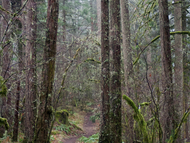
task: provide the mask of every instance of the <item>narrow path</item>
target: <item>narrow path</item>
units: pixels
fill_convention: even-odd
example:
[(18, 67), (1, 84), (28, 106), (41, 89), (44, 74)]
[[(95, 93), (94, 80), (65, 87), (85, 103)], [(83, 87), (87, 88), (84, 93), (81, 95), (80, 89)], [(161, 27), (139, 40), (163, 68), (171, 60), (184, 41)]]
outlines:
[[(85, 137), (89, 137), (97, 132), (94, 130), (95, 126), (95, 122), (94, 124), (90, 119), (90, 116), (93, 114), (90, 112), (86, 114), (84, 118), (83, 131), (84, 129), (85, 134), (84, 135)], [(63, 143), (76, 143), (77, 139), (81, 137), (81, 134), (80, 136), (74, 137), (72, 137), (63, 141)]]

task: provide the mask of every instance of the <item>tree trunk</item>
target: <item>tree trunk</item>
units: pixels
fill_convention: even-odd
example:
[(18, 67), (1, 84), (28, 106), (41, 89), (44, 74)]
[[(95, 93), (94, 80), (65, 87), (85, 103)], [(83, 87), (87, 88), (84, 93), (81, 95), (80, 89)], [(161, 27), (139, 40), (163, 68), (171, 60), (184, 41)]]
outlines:
[[(124, 65), (124, 69), (125, 87), (124, 94), (127, 94), (131, 99), (131, 89), (130, 84), (131, 86), (130, 77), (131, 73), (132, 75), (132, 50), (130, 44), (130, 27), (129, 10), (129, 4), (128, 0), (120, 0), (121, 6), (121, 16), (122, 34), (122, 41), (123, 47)], [(133, 116), (127, 108), (126, 112), (128, 121), (126, 124), (130, 125), (125, 127), (125, 130), (127, 134), (125, 134), (126, 141), (129, 142), (133, 142), (134, 139), (133, 135), (133, 125), (134, 123)]]
[(173, 96), (172, 81), (172, 73), (171, 54), (170, 35), (169, 21), (168, 16), (168, 1), (166, 0), (159, 0), (159, 9), (160, 27), (160, 31), (161, 45), (161, 49), (162, 69), (162, 81), (163, 103), (162, 108), (163, 108), (162, 112), (163, 112), (161, 120), (164, 122), (162, 122), (163, 132), (163, 138), (162, 142), (165, 143), (168, 138), (169, 140), (170, 135), (172, 135), (172, 131), (173, 131), (175, 127), (175, 123), (174, 119), (175, 115), (174, 110)]
[[(174, 121), (175, 120), (177, 124), (175, 125), (179, 124), (180, 120), (183, 116), (183, 112), (180, 111), (183, 111), (182, 98), (183, 100), (183, 54), (182, 39), (182, 35), (180, 34), (175, 34), (175, 43), (174, 47), (175, 55), (174, 65), (175, 63), (174, 74), (174, 78), (175, 82), (174, 83), (174, 87), (175, 91), (174, 92), (174, 96), (175, 100), (174, 101), (175, 109), (177, 112), (176, 117), (174, 117)], [(174, 0), (175, 4), (174, 5), (174, 15), (175, 27), (174, 25), (175, 31), (182, 31), (182, 19), (181, 4), (179, 0)], [(179, 142), (180, 134), (179, 132), (179, 136), (177, 141)], [(176, 125), (175, 128), (177, 127)]]
[[(19, 73), (17, 77), (18, 78), (17, 85), (16, 97), (15, 104), (15, 114), (14, 112), (15, 116), (14, 121), (13, 138), (13, 142), (14, 141), (16, 142), (18, 138), (18, 134), (19, 120), (18, 121), (19, 108), (20, 94), (21, 88), (20, 83), (20, 79), (19, 79), (22, 73), (22, 71), (21, 73), (23, 65), (22, 60), (22, 45), (19, 39), (18, 42), (18, 53), (19, 61), (18, 59), (19, 64), (18, 65), (18, 73)], [(16, 21), (16, 26), (18, 27), (16, 27), (18, 30), (17, 35), (19, 35), (21, 33), (22, 29), (22, 23), (20, 21)]]
[[(184, 50), (183, 57), (183, 65), (184, 75), (183, 73), (184, 78), (183, 93), (183, 113), (185, 113), (188, 108), (188, 104), (189, 88), (188, 84), (189, 80), (188, 80), (189, 78), (188, 73), (189, 73), (187, 57), (188, 50), (187, 45), (187, 35), (183, 34), (182, 36), (183, 44), (182, 43), (183, 47), (183, 52)], [(185, 31), (186, 31), (186, 8), (185, 8), (187, 3), (186, 2), (185, 0), (182, 0), (182, 5), (183, 9), (182, 14), (182, 30)], [(189, 116), (187, 119), (187, 122), (185, 122), (183, 127), (182, 130), (183, 128), (183, 132), (182, 134), (185, 139), (189, 137)]]
[(24, 130), (25, 138), (26, 142), (32, 142), (34, 135), (35, 128), (36, 110), (36, 78), (35, 71), (36, 52), (35, 54), (36, 30), (37, 26), (36, 25), (36, 1), (34, 0), (29, 0), (27, 3), (26, 7), (27, 11), (26, 20), (26, 38), (27, 40), (25, 50), (26, 69), (27, 67), (26, 74), (26, 83), (25, 90), (26, 88), (25, 101), (25, 117), (24, 121), (25, 127), (25, 132)]
[(102, 102), (102, 120), (100, 132), (99, 143), (110, 143), (110, 133), (109, 114), (110, 107), (109, 98), (109, 82), (110, 78), (109, 61), (109, 10), (108, 8), (109, 0), (102, 0), (101, 3), (101, 59), (102, 63), (101, 68), (102, 85), (101, 86), (102, 94), (101, 92)]
[(38, 113), (38, 117), (36, 125), (35, 137), (34, 142), (39, 143), (49, 143), (50, 139), (48, 138), (49, 134), (49, 130), (51, 123), (53, 110), (52, 107), (52, 93), (54, 78), (55, 65), (56, 47), (57, 34), (58, 20), (59, 5), (58, 0), (50, 0), (48, 1), (47, 18), (47, 25), (46, 40), (44, 50), (44, 60), (45, 62), (43, 66), (42, 75), (42, 88), (41, 92), (39, 109)]
[(116, 143), (120, 143), (122, 142), (121, 137), (121, 127), (122, 129), (121, 122), (121, 75), (120, 77), (121, 71), (121, 54), (120, 41), (121, 35), (120, 17), (120, 1), (118, 0), (113, 0), (111, 1), (110, 2), (110, 44), (112, 51), (112, 56), (111, 61), (112, 65), (111, 67), (112, 69), (111, 74), (112, 72), (111, 79), (111, 99), (110, 97), (111, 102), (111, 106), (110, 115), (111, 115), (110, 120), (110, 124), (111, 142)]
[[(10, 33), (7, 29), (10, 27), (7, 27), (8, 23), (10, 17), (9, 16), (6, 12), (3, 12), (4, 16), (2, 22), (3, 20), (2, 28), (3, 36), (2, 34), (3, 42), (2, 48), (3, 46), (3, 57), (2, 61), (3, 63), (2, 68), (2, 72), (1, 74), (2, 76), (5, 80), (9, 78), (10, 74), (10, 66), (11, 62), (10, 59), (11, 55), (9, 49), (10, 51), (10, 42), (8, 41), (10, 38)], [(4, 98), (3, 96), (2, 101), (2, 114), (1, 116), (8, 119), (8, 124), (9, 122), (10, 127), (8, 131), (9, 134), (11, 134), (12, 120), (11, 108), (11, 95), (9, 91), (7, 94), (7, 101), (5, 96)], [(8, 11), (12, 10), (11, 9), (10, 4), (10, 0), (2, 0), (2, 7)], [(0, 138), (3, 135), (4, 131), (3, 127), (0, 127)], [(10, 82), (9, 79), (6, 83), (7, 89), (10, 89)]]

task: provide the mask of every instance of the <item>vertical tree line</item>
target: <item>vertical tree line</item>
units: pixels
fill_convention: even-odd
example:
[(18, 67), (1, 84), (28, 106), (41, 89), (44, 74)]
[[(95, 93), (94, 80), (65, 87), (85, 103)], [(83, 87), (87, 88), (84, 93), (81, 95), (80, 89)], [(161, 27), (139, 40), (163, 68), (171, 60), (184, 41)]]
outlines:
[[(7, 137), (12, 139), (15, 143), (20, 138), (19, 133), (23, 134), (23, 142), (32, 143), (47, 143), (51, 142), (52, 131), (56, 125), (57, 119), (56, 114), (57, 110), (61, 108), (68, 109), (69, 113), (73, 114), (75, 107), (82, 110), (87, 107), (89, 101), (97, 104), (97, 115), (100, 119), (99, 137), (98, 142), (104, 143), (139, 142), (156, 143), (187, 142), (190, 140), (189, 135), (189, 117), (190, 109), (189, 105), (190, 65), (189, 49), (190, 43), (189, 10), (190, 12), (189, 2), (185, 0), (175, 0), (171, 1), (165, 0), (160, 0), (156, 1), (150, 0), (74, 0), (0, 0), (0, 70), (1, 74), (0, 79), (0, 141)], [(101, 91), (98, 89), (101, 85)]]

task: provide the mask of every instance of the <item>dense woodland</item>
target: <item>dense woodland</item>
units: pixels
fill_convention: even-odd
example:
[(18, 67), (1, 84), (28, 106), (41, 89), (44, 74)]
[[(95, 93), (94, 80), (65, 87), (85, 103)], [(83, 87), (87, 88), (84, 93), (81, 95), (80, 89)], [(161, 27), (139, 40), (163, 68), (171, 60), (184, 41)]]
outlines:
[[(0, 142), (5, 143), (12, 142), (35, 143), (54, 143), (58, 135), (70, 135), (71, 130), (83, 132), (84, 128), (79, 125), (80, 120), (86, 122), (84, 116), (97, 123), (97, 130), (89, 138), (78, 134), (79, 142), (100, 143), (190, 143), (190, 120), (189, 115), (190, 109), (190, 0), (66, 0), (0, 0), (0, 7), (0, 120)], [(61, 142), (71, 143), (63, 136), (59, 136)], [(74, 123), (74, 118), (79, 120)]]

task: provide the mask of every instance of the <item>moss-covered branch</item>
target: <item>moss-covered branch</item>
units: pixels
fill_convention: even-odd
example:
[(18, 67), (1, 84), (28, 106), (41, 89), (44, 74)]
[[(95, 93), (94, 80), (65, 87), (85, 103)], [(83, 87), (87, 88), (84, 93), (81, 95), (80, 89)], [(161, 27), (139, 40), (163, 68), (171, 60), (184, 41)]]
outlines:
[(169, 140), (168, 143), (174, 143), (177, 138), (179, 132), (182, 125), (187, 119), (188, 115), (189, 117), (190, 111), (190, 107), (189, 107), (184, 114), (178, 126), (175, 130), (175, 131), (174, 135), (171, 135)]
[[(138, 55), (136, 59), (133, 64), (134, 65), (137, 63), (141, 55), (149, 45), (153, 43), (160, 38), (160, 35), (156, 36), (152, 41), (151, 39), (151, 42), (146, 45)], [(190, 32), (188, 31), (177, 31), (173, 32), (170, 32), (170, 35), (181, 34), (186, 34), (190, 36)]]
[(139, 111), (139, 110), (135, 104), (132, 99), (125, 95), (123, 95), (123, 99), (126, 100), (126, 101), (129, 105), (130, 106), (132, 107), (135, 113), (135, 119), (138, 123), (141, 131), (143, 134), (143, 141), (147, 143), (149, 143), (149, 139), (147, 127), (147, 123), (145, 121), (143, 116)]
[(9, 125), (6, 118), (4, 118), (0, 117), (0, 125), (6, 126), (5, 127), (5, 129), (8, 130), (9, 126)]
[(7, 88), (5, 84), (7, 82), (2, 78), (4, 77), (0, 76), (0, 95), (1, 97), (6, 96), (7, 92)]
[(83, 62), (91, 62), (89, 61), (94, 62), (98, 63), (96, 64), (101, 64), (101, 62), (96, 60), (92, 58), (88, 58)]
[(5, 9), (0, 5), (0, 11), (7, 12), (5, 13), (10, 14), (10, 12), (9, 11)]

